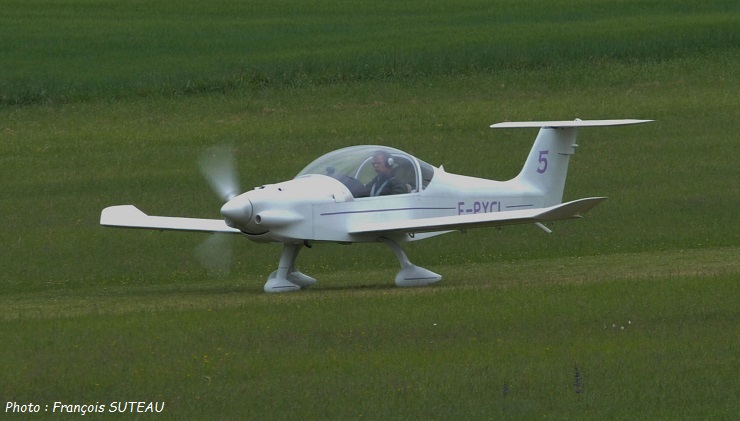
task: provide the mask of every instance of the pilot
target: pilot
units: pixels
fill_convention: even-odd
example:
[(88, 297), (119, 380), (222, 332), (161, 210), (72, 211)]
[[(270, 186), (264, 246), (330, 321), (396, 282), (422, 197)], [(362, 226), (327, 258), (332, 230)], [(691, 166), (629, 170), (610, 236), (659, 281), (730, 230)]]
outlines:
[(406, 185), (400, 180), (393, 175), (393, 159), (388, 152), (380, 150), (374, 153), (372, 163), (377, 176), (372, 179), (366, 186), (372, 196), (399, 194), (408, 192)]

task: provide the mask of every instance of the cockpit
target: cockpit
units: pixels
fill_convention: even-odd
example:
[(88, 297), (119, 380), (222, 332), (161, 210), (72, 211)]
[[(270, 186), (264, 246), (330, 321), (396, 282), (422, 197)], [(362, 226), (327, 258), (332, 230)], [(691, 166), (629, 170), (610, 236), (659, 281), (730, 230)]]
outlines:
[(388, 162), (394, 177), (406, 185), (406, 193), (418, 192), (426, 188), (434, 176), (434, 167), (402, 151), (392, 148), (380, 146), (365, 145), (349, 147), (337, 150), (324, 155), (313, 161), (298, 174), (296, 178), (311, 174), (318, 174), (330, 176), (342, 182), (350, 191), (355, 198), (367, 197), (371, 195), (367, 186), (376, 175), (372, 162), (373, 156), (379, 152), (383, 152), (389, 157)]

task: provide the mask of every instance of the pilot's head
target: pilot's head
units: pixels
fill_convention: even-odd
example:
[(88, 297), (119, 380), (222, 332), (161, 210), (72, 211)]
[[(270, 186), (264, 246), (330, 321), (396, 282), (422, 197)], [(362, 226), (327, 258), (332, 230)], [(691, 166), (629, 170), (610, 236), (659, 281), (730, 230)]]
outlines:
[(392, 173), (393, 159), (389, 153), (383, 150), (379, 150), (374, 153), (372, 162), (374, 170), (379, 174), (388, 176)]

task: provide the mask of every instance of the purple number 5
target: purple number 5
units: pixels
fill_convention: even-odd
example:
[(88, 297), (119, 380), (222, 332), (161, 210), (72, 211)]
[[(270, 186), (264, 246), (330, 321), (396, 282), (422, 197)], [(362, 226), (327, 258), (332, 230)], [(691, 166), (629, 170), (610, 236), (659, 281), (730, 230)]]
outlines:
[(548, 162), (546, 156), (547, 155), (549, 151), (547, 150), (542, 150), (544, 151), (539, 151), (539, 162), (540, 164), (537, 169), (537, 172), (541, 174), (545, 172), (547, 168)]

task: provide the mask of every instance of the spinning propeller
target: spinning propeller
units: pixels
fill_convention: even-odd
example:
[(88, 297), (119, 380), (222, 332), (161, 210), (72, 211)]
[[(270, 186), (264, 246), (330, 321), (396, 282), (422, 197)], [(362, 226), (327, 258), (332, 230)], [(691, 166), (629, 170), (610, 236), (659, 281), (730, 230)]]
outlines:
[[(223, 202), (227, 203), (241, 193), (239, 186), (235, 160), (232, 148), (222, 146), (210, 148), (201, 155), (198, 162), (201, 173), (212, 189)], [(232, 237), (225, 235), (213, 234), (196, 248), (196, 255), (201, 265), (209, 271), (228, 273), (232, 265), (233, 246)]]
[(227, 147), (213, 147), (202, 154), (199, 160), (199, 166), (202, 174), (206, 179), (216, 194), (226, 203), (241, 193), (237, 179), (237, 175), (235, 161), (232, 149)]

